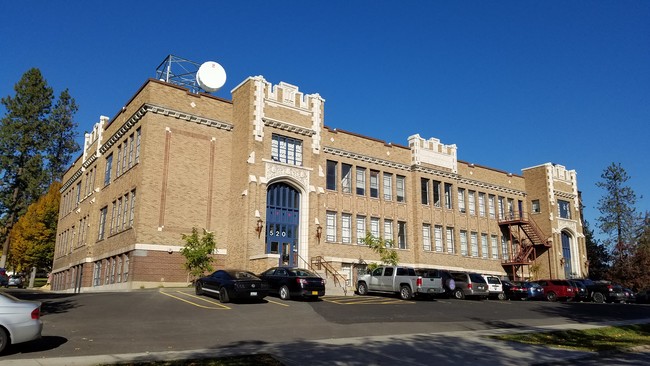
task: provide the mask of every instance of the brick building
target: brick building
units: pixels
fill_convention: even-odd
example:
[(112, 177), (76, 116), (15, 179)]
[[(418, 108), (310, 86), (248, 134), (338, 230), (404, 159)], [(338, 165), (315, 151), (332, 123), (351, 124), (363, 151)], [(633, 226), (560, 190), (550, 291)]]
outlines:
[(272, 85), (260, 76), (246, 79), (232, 90), (232, 100), (226, 100), (150, 78), (112, 119), (103, 116), (86, 135), (83, 153), (64, 175), (52, 283), (54, 290), (67, 291), (126, 290), (147, 287), (186, 285), (189, 280), (179, 251), (184, 243), (180, 236), (191, 233), (193, 227), (216, 233), (215, 266), (242, 267), (255, 272), (280, 264), (307, 267), (315, 262), (325, 263), (353, 285), (357, 267), (379, 260), (377, 254), (359, 242), (368, 233), (391, 240), (403, 265), (464, 270), (521, 278), (585, 276), (588, 271), (575, 172), (551, 163), (523, 169), (520, 175), (457, 160), (457, 147), (413, 134), (403, 146), (324, 126), (324, 99), (317, 94), (304, 94), (295, 86), (284, 83)]

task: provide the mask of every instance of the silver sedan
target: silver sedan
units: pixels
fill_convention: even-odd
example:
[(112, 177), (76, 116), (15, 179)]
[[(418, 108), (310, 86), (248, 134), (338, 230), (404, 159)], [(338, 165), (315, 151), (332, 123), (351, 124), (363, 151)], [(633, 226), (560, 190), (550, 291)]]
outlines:
[(40, 311), (41, 303), (39, 302), (20, 300), (0, 290), (0, 354), (8, 345), (26, 342), (40, 338), (43, 326), (42, 320), (40, 318)]

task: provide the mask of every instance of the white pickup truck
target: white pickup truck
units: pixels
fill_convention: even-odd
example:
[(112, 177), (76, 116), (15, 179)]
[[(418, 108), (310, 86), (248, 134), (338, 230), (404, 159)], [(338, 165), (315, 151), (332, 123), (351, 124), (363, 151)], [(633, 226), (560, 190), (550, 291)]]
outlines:
[(370, 292), (378, 292), (399, 294), (400, 298), (404, 300), (408, 300), (417, 295), (431, 295), (440, 294), (445, 292), (443, 285), (442, 278), (424, 278), (417, 275), (414, 268), (401, 266), (382, 266), (375, 269), (370, 273), (360, 276), (357, 282), (357, 291), (359, 295), (366, 295)]

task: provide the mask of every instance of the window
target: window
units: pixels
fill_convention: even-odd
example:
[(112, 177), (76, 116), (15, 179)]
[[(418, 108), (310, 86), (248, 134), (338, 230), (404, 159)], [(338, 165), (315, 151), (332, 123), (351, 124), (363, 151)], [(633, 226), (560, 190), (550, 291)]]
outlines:
[(81, 182), (78, 182), (76, 186), (76, 204), (75, 206), (76, 208), (79, 204), (81, 200)]
[(379, 181), (378, 183), (379, 176), (379, 172), (377, 171), (371, 170), (370, 173), (370, 196), (373, 198), (378, 198), (379, 196)]
[(126, 173), (127, 169), (128, 169), (127, 164), (128, 143), (128, 138), (126, 139), (125, 139), (123, 143), (122, 160), (122, 174)]
[(364, 244), (365, 242), (366, 230), (366, 217), (364, 216), (357, 216), (356, 219), (356, 227), (357, 243), (360, 244)]
[(120, 283), (121, 281), (122, 283), (122, 260), (121, 256), (118, 256), (117, 259), (117, 270), (116, 272), (117, 278), (116, 282)]
[(342, 214), (342, 242), (348, 244), (352, 242), (351, 233), (351, 218), (352, 218), (350, 214)]
[(461, 230), (460, 233), (460, 239), (461, 255), (466, 256), (468, 255), (468, 248), (467, 235), (467, 231), (463, 230)]
[(122, 197), (121, 197), (116, 201), (118, 202), (117, 207), (116, 225), (115, 229), (117, 233), (118, 232), (120, 231), (121, 222), (122, 204)]
[(443, 250), (442, 226), (440, 226), (436, 225), (434, 229), (435, 247), (435, 251), (438, 252), (442, 252)]
[(483, 233), (481, 235), (481, 255), (483, 259), (487, 259), (488, 257), (488, 235)]
[(365, 195), (366, 185), (366, 169), (361, 167), (356, 167), (356, 191), (357, 195)]
[(569, 219), (571, 219), (571, 215), (570, 204), (568, 201), (560, 200), (558, 200), (558, 202), (559, 214), (560, 218)]
[(110, 283), (110, 271), (111, 265), (110, 263), (111, 259), (109, 258), (107, 258), (105, 264), (106, 264), (105, 269), (105, 278), (104, 283), (105, 285)]
[(451, 254), (455, 254), (454, 237), (454, 229), (451, 227), (447, 227), (446, 230), (446, 247), (447, 253)]
[(440, 200), (441, 194), (441, 182), (433, 180), (433, 202), (435, 207), (441, 207), (441, 198)]
[(326, 215), (326, 241), (331, 242), (335, 242), (337, 237), (336, 230), (336, 213), (334, 212), (327, 212)]
[[(445, 203), (445, 208), (449, 209), (453, 209), (452, 200), (452, 185), (448, 183), (444, 183)], [(435, 189), (434, 191), (434, 196), (435, 194)]]
[(109, 236), (113, 234), (114, 232), (115, 227), (116, 215), (117, 201), (113, 201), (112, 204), (111, 218), (109, 228)]
[(280, 135), (274, 134), (272, 136), (272, 150), (271, 154), (274, 161), (289, 164), (301, 166), (302, 164), (302, 142), (303, 141)]
[(111, 258), (111, 269), (110, 282), (111, 284), (115, 283), (115, 276), (117, 264), (116, 262), (117, 262), (115, 258)]
[(116, 177), (119, 177), (121, 174), (121, 160), (122, 152), (121, 145), (118, 145), (117, 150), (116, 170)]
[(427, 224), (423, 224), (423, 228), (422, 232), (423, 236), (423, 250), (426, 251), (431, 251), (431, 225)]
[(485, 193), (479, 192), (478, 196), (479, 212), (479, 216), (482, 217), (486, 217), (486, 210)]
[(128, 168), (130, 168), (133, 166), (134, 158), (134, 139), (134, 134), (131, 134), (129, 138), (129, 149), (128, 164)]
[(397, 202), (405, 202), (405, 177), (403, 176), (398, 176), (400, 175), (396, 176), (396, 198)]
[(510, 218), (514, 218), (514, 201), (512, 198), (508, 198), (507, 201), (507, 211)]
[(501, 238), (502, 256), (503, 260), (509, 260), (508, 248), (508, 244), (507, 240), (505, 236), (502, 236)]
[(407, 249), (406, 232), (406, 223), (404, 222), (398, 222), (398, 245), (399, 249)]
[(129, 274), (129, 256), (128, 254), (124, 254), (123, 273), (123, 282), (127, 282)]
[(100, 210), (99, 232), (98, 236), (98, 240), (102, 240), (104, 239), (105, 231), (105, 227), (107, 211), (107, 205)]
[(128, 215), (129, 211), (128, 209), (129, 205), (129, 194), (127, 193), (123, 198), (123, 213), (121, 227), (122, 230), (125, 230), (128, 219)]
[(393, 242), (394, 242), (393, 233), (393, 224), (392, 220), (385, 219), (384, 222), (384, 235), (383, 237), (386, 242), (386, 247), (391, 247)]
[(470, 234), (471, 254), (474, 257), (478, 257), (478, 236), (476, 232), (471, 232)]
[(101, 261), (97, 261), (94, 263), (93, 282), (93, 286), (99, 286), (101, 281)]
[(476, 192), (474, 191), (470, 191), (469, 190), (468, 195), (469, 203), (468, 201), (469, 207), (469, 214), (473, 216), (476, 215), (476, 210), (475, 212), (476, 206)]
[(136, 193), (135, 189), (131, 191), (131, 201), (130, 208), (129, 223), (129, 227), (132, 227), (134, 222), (134, 217), (135, 201)]
[(465, 189), (459, 188), (457, 193), (458, 197), (458, 202), (459, 210), (461, 213), (465, 213), (466, 212), (465, 197)]
[(532, 200), (532, 212), (535, 213), (541, 213), (540, 202), (537, 198), (537, 200)]
[(327, 160), (326, 183), (327, 184), (326, 188), (329, 190), (337, 190), (337, 162), (329, 160)]
[(371, 235), (376, 238), (378, 238), (380, 237), (379, 232), (379, 219), (377, 218), (371, 218), (371, 222), (370, 220), (371, 225), (370, 227)]
[(351, 174), (352, 167), (348, 164), (342, 164), (341, 185), (343, 194), (344, 193), (351, 193), (352, 189)]
[(423, 178), (421, 178), (421, 203), (425, 205), (429, 205), (429, 179)]
[(495, 196), (493, 195), (489, 195), (488, 199), (489, 211), (489, 217), (492, 219), (496, 218), (495, 217)]
[(499, 212), (499, 219), (504, 219), (505, 217), (505, 210), (504, 201), (504, 197), (499, 196), (498, 198)]
[(388, 173), (384, 173), (383, 176), (383, 186), (384, 200), (389, 201), (393, 200), (392, 199), (392, 174)]
[(492, 235), (491, 238), (491, 247), (492, 259), (498, 259), (498, 239), (496, 235)]
[(136, 131), (136, 140), (135, 159), (135, 160), (136, 165), (139, 161), (140, 152), (141, 134), (141, 130), (139, 127)]

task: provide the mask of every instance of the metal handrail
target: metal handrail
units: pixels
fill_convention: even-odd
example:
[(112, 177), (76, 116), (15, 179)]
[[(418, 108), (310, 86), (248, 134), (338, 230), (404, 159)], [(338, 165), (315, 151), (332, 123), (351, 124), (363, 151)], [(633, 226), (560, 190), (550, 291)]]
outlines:
[(321, 267), (325, 267), (326, 276), (328, 272), (333, 276), (335, 284), (337, 284), (344, 289), (344, 292), (347, 292), (347, 286), (340, 283), (346, 283), (345, 277), (338, 272), (334, 267), (321, 256), (315, 256), (317, 257), (312, 257), (311, 262), (313, 266), (314, 261), (319, 270)]
[(513, 211), (506, 214), (504, 218), (499, 217), (498, 222), (499, 224), (512, 223), (523, 223), (528, 224), (539, 237), (540, 240), (542, 240), (544, 245), (547, 245), (547, 240), (544, 240), (543, 232), (541, 230), (534, 220), (530, 216), (530, 214), (523, 212), (517, 211)]

